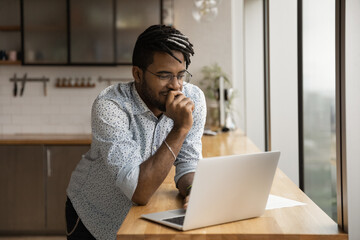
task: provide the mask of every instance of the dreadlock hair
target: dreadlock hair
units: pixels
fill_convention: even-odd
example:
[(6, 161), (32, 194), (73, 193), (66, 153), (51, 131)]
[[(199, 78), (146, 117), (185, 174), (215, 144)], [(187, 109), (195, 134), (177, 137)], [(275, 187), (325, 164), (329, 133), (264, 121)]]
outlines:
[(174, 58), (179, 62), (182, 63), (172, 52), (172, 50), (180, 51), (183, 55), (186, 63), (186, 70), (191, 63), (190, 58), (190, 54), (194, 55), (193, 47), (192, 43), (189, 42), (188, 38), (179, 31), (171, 26), (161, 25), (152, 25), (145, 30), (137, 39), (133, 52), (132, 61), (133, 66), (137, 66), (142, 69), (146, 69), (153, 61), (153, 56), (154, 52), (165, 52)]

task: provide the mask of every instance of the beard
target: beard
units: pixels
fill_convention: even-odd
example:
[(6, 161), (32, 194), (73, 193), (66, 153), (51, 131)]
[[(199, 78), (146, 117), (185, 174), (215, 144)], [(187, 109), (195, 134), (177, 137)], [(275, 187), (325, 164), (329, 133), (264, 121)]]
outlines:
[(163, 112), (166, 112), (166, 105), (165, 101), (163, 102), (161, 102), (159, 98), (156, 95), (149, 87), (147, 83), (147, 81), (143, 75), (143, 78), (140, 84), (140, 88), (139, 88), (141, 93), (140, 95), (142, 96), (143, 100), (148, 107), (151, 107), (156, 108)]

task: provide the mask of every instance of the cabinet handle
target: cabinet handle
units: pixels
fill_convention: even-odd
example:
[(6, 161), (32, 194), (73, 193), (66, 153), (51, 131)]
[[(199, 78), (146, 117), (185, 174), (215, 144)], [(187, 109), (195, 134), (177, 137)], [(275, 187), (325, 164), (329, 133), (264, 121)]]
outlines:
[(50, 177), (51, 177), (52, 173), (51, 166), (51, 153), (50, 149), (47, 149), (47, 176)]

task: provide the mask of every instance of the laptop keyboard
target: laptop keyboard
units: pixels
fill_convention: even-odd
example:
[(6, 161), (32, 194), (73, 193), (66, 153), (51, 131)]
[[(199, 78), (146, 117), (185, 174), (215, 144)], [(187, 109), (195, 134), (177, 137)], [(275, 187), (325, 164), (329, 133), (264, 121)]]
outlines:
[(185, 216), (179, 216), (181, 217), (177, 217), (164, 219), (162, 220), (165, 221), (179, 225), (183, 225)]

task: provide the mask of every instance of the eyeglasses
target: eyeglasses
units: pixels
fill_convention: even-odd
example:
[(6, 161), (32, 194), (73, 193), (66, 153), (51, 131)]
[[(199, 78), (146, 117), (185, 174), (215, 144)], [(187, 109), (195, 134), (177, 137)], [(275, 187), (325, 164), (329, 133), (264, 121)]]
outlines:
[(173, 79), (175, 76), (177, 79), (179, 84), (184, 85), (185, 85), (190, 82), (192, 76), (193, 75), (186, 70), (176, 75), (172, 74), (173, 73), (168, 73), (156, 74), (146, 69), (144, 70), (147, 71), (155, 76), (156, 76), (160, 79), (159, 80), (167, 84), (170, 83)]

